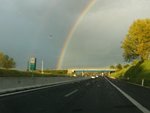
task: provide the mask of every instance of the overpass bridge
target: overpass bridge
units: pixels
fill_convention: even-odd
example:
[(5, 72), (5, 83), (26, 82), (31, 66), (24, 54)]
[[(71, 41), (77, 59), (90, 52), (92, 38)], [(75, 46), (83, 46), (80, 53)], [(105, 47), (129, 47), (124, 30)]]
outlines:
[(116, 69), (104, 68), (75, 68), (73, 69), (68, 69), (68, 74), (77, 74), (90, 73), (111, 73), (116, 71)]

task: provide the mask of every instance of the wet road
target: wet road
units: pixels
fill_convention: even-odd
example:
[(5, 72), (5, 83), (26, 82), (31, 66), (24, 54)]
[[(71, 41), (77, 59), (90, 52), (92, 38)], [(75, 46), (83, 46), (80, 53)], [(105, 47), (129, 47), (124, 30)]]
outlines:
[[(133, 98), (146, 108), (148, 110), (150, 106), (149, 100), (150, 98), (150, 89), (144, 88), (143, 88), (129, 84), (116, 80), (108, 79), (104, 77), (97, 77), (99, 78), (92, 79), (76, 82), (66, 84), (56, 85), (41, 89), (17, 94), (13, 94), (8, 96), (2, 96), (1, 94), (0, 101), (0, 113), (142, 113), (142, 111), (129, 100), (119, 91), (111, 84), (115, 84), (118, 87), (124, 91)], [(138, 95), (137, 92), (142, 92), (141, 91), (145, 93), (145, 94), (140, 93)], [(149, 113), (149, 111), (144, 112)]]

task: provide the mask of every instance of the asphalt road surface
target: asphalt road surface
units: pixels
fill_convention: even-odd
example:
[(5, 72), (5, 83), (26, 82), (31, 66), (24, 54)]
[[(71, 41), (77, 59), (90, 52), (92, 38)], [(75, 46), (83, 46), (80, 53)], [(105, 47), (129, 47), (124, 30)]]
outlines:
[[(143, 113), (150, 113), (150, 89), (137, 86), (126, 83), (121, 81), (110, 79), (103, 77), (98, 77), (98, 78), (86, 80), (83, 81), (66, 84), (57, 85), (46, 87), (48, 88), (43, 88), (36, 90), (22, 92), (9, 94), (1, 94), (0, 97), (0, 113)], [(127, 97), (119, 91), (116, 87), (120, 88), (128, 97)]]

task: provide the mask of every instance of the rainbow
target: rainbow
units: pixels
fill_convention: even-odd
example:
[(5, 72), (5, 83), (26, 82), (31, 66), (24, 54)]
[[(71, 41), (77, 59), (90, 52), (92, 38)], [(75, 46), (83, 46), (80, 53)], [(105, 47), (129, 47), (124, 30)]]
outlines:
[(79, 17), (77, 19), (73, 26), (68, 33), (68, 34), (64, 42), (64, 44), (61, 51), (60, 58), (58, 59), (57, 68), (57, 69), (61, 69), (62, 67), (61, 68), (63, 61), (64, 57), (69, 43), (73, 35), (80, 23), (83, 19), (86, 14), (87, 14), (94, 4), (95, 4), (96, 0), (90, 0), (89, 2), (81, 13)]

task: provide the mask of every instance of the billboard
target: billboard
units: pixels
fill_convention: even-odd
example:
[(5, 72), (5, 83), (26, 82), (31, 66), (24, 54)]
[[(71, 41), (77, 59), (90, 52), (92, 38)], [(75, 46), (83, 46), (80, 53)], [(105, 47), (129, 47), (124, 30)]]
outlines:
[(35, 57), (31, 57), (29, 61), (29, 70), (32, 71), (36, 70), (36, 58)]

